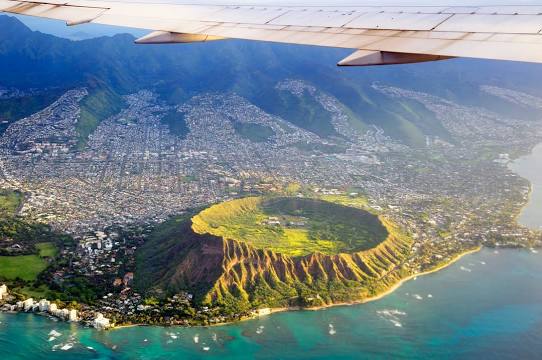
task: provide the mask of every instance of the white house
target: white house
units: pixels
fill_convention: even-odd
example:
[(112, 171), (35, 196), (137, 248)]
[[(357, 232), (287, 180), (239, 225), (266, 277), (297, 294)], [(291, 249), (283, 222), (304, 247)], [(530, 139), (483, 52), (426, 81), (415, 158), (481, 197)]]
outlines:
[(103, 314), (99, 313), (97, 313), (96, 317), (93, 321), (93, 327), (100, 330), (108, 328), (112, 325), (110, 325), (110, 320), (104, 317)]
[(38, 307), (40, 312), (45, 312), (49, 311), (50, 303), (49, 301), (45, 299), (41, 299), (38, 304)]
[(4, 284), (0, 286), (0, 300), (2, 300), (4, 296), (8, 294), (8, 289), (6, 285)]
[(22, 302), (22, 304), (25, 312), (26, 311), (32, 310), (32, 308), (34, 304), (34, 300), (31, 298), (27, 299)]
[(70, 322), (77, 322), (78, 320), (78, 315), (77, 310), (73, 309), (72, 308), (69, 312), (68, 319)]

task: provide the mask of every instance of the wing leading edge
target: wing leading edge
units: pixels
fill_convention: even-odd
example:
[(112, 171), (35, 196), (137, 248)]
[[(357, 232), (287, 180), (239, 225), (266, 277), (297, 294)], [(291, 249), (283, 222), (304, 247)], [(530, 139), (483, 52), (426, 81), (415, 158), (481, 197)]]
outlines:
[(344, 48), (350, 48), (356, 51), (350, 56), (338, 63), (342, 66), (380, 65), (440, 60), (455, 57), (469, 57), (542, 63), (542, 6), (442, 7), (431, 6), (419, 7), (352, 6), (348, 7), (276, 6), (191, 5), (79, 0), (54, 0), (38, 1), (16, 0), (0, 0), (0, 11), (19, 14), (63, 20), (69, 25), (92, 23), (130, 27), (152, 30), (150, 34), (136, 41), (141, 44), (201, 42), (229, 38)]

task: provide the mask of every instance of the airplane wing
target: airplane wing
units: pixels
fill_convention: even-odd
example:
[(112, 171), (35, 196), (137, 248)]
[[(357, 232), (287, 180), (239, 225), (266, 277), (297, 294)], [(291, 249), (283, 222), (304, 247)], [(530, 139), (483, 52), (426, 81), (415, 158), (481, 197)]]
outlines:
[(153, 32), (135, 41), (142, 44), (199, 42), (229, 38), (356, 49), (351, 55), (338, 63), (342, 66), (356, 66), (407, 63), (438, 60), (454, 57), (469, 57), (542, 63), (542, 6), (493, 6), (489, 7), (429, 6), (333, 6), (330, 0), (330, 6), (278, 6), (157, 4), (149, 1), (135, 2), (77, 0), (0, 0), (0, 11), (47, 18), (64, 20), (69, 25), (92, 23), (147, 29)]

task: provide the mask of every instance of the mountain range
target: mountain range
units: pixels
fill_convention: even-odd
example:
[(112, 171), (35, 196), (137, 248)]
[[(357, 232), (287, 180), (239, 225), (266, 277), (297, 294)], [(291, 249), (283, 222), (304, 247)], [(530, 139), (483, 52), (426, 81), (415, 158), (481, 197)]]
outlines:
[(335, 66), (337, 61), (348, 55), (347, 50), (230, 40), (201, 44), (175, 45), (134, 45), (134, 36), (126, 34), (76, 41), (56, 37), (31, 30), (16, 18), (0, 15), (0, 66), (4, 69), (0, 74), (0, 87), (41, 90), (15, 99), (0, 99), (0, 120), (11, 122), (35, 112), (54, 100), (63, 90), (83, 86), (89, 88), (89, 98), (83, 105), (84, 118), (79, 127), (82, 141), (92, 132), (100, 121), (118, 111), (122, 104), (121, 95), (132, 93), (142, 89), (152, 89), (170, 104), (180, 104), (197, 94), (233, 92), (239, 94), (267, 112), (281, 117), (322, 137), (335, 136), (320, 105), (308, 96), (296, 97), (277, 88), (276, 84), (284, 79), (293, 78), (303, 80), (338, 99), (350, 115), (352, 122), (364, 127), (375, 125), (384, 130), (387, 135), (412, 146), (423, 146), (426, 134), (453, 141), (432, 113), (415, 100), (393, 99), (374, 89), (374, 84), (382, 84), (426, 92), (467, 105), (481, 105), (494, 111), (528, 119), (537, 115), (526, 107), (510, 103), (503, 104), (501, 99), (479, 90), (481, 85), (501, 86), (533, 94), (540, 92), (542, 73), (539, 65), (463, 59), (424, 64), (363, 68), (339, 68)]

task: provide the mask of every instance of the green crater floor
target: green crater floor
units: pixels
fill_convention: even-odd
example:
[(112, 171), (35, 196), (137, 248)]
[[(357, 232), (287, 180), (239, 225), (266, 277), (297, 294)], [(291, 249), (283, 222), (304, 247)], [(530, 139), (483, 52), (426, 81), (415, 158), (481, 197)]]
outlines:
[(372, 248), (385, 240), (389, 234), (387, 229), (377, 216), (365, 210), (317, 199), (285, 197), (272, 198), (256, 197), (249, 197), (215, 205), (201, 212), (192, 219), (194, 231), (201, 234), (208, 233), (213, 235), (245, 242), (259, 249), (264, 249), (292, 256), (301, 256), (318, 252), (329, 255), (358, 252)]

